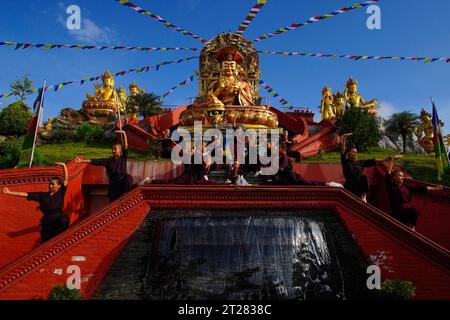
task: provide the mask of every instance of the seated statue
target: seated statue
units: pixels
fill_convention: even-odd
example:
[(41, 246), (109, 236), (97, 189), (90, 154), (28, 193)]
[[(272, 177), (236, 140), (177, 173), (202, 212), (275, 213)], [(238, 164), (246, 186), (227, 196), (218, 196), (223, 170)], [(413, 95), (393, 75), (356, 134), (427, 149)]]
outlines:
[(95, 90), (95, 91), (94, 95), (88, 94), (87, 95), (87, 100), (90, 101), (116, 101), (116, 92), (114, 86), (115, 82), (113, 77), (111, 73), (107, 70), (103, 75), (102, 77), (103, 85), (94, 84)]
[[(94, 84), (95, 95), (87, 94), (87, 100), (83, 102), (83, 109), (88, 110), (88, 112), (95, 111), (100, 111), (109, 113), (113, 113), (117, 112), (117, 104), (122, 109), (124, 108), (121, 105), (119, 97), (114, 87), (115, 82), (112, 74), (107, 70), (102, 76), (103, 85)], [(121, 95), (123, 96), (123, 91)], [(125, 94), (126, 97), (126, 91)]]
[(365, 101), (359, 94), (357, 88), (358, 82), (350, 77), (346, 85), (346, 88), (344, 92), (344, 98), (347, 104), (347, 107), (361, 108), (365, 108), (372, 114), (376, 114), (376, 109), (375, 109), (378, 105), (377, 99), (373, 99), (369, 101)]
[(322, 97), (321, 106), (320, 110), (322, 115), (322, 120), (328, 120), (333, 119), (336, 117), (335, 113), (335, 109), (333, 97), (331, 89), (326, 86), (322, 91)]
[[(221, 129), (241, 126), (247, 129), (259, 129), (278, 128), (278, 118), (275, 112), (271, 111), (269, 106), (260, 104), (259, 89), (259, 63), (257, 51), (250, 42), (246, 41), (241, 35), (229, 33), (220, 35), (209, 42), (202, 51), (200, 58), (200, 69), (197, 73), (199, 77), (199, 89), (197, 99), (180, 114), (180, 127), (192, 127), (196, 122), (200, 122), (205, 126)], [(240, 51), (242, 47), (238, 47), (236, 43), (246, 43), (245, 50)]]
[(206, 103), (212, 105), (220, 105), (224, 106), (231, 105), (250, 106), (255, 104), (255, 95), (249, 83), (239, 77), (238, 66), (232, 52), (226, 55), (226, 59), (221, 62), (221, 74), (218, 80), (212, 82), (208, 88), (208, 92), (204, 98)]

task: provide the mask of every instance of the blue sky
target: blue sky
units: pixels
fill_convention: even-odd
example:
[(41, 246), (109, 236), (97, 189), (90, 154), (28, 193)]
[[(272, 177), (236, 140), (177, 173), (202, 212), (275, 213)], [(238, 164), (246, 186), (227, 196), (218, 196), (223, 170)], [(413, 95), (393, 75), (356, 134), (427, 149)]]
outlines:
[[(343, 89), (350, 74), (359, 81), (359, 91), (365, 99), (377, 98), (382, 106), (380, 113), (386, 117), (395, 112), (406, 110), (419, 113), (421, 106), (431, 111), (429, 97), (433, 96), (441, 118), (446, 124), (445, 132), (450, 132), (450, 64), (439, 62), (425, 64), (405, 61), (353, 61), (341, 59), (260, 55), (260, 67), (263, 72), (262, 79), (276, 90), (293, 105), (302, 107), (307, 106), (316, 111), (320, 101), (322, 88), (328, 84), (334, 91)], [(258, 42), (255, 48), (263, 50), (366, 55), (374, 55), (450, 57), (450, 22), (446, 16), (450, 10), (450, 0), (385, 0), (380, 2), (382, 30), (370, 30), (365, 26), (368, 15), (364, 9), (359, 9)], [(79, 44), (170, 47), (202, 47), (202, 42), (173, 31), (152, 19), (120, 5), (113, 0), (90, 1), (86, 0), (23, 1), (1, 1), (3, 15), (0, 21), (0, 41)], [(38, 86), (46, 79), (50, 85), (102, 74), (106, 69), (115, 72), (195, 55), (194, 51), (158, 52), (92, 51), (69, 49), (44, 50), (40, 49), (15, 50), (11, 47), (0, 46), (0, 93), (8, 93), (8, 83), (27, 73)], [(235, 31), (256, 0), (209, 1), (205, 0), (133, 0), (133, 2), (175, 24), (209, 40), (220, 32)], [(269, 0), (244, 34), (250, 40), (295, 22), (303, 22), (312, 16), (321, 15), (353, 4), (359, 0)], [(198, 67), (198, 62), (193, 60), (180, 64), (167, 66), (156, 72), (133, 74), (116, 78), (116, 84), (127, 86), (135, 79), (143, 88), (159, 95), (190, 76)], [(80, 108), (86, 94), (93, 91), (92, 82), (81, 86), (77, 84), (47, 94), (44, 118), (55, 116), (65, 107)], [(194, 82), (177, 90), (164, 100), (165, 104), (187, 104), (187, 98), (197, 95), (197, 83)], [(66, 8), (73, 4), (81, 7), (82, 27), (81, 31), (69, 31), (66, 27)], [(14, 100), (0, 101), (2, 108)], [(270, 99), (274, 106), (282, 107), (276, 99)], [(269, 95), (261, 89), (261, 96)]]

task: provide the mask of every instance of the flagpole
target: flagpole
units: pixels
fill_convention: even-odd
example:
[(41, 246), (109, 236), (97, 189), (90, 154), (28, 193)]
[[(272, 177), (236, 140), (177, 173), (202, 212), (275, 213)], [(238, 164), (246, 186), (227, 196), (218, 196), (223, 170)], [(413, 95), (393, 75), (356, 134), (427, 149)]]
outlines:
[(46, 81), (45, 79), (44, 84), (42, 90), (41, 98), (40, 103), (40, 108), (37, 121), (34, 137), (32, 150), (29, 167), (30, 167), (31, 169), (33, 160), (35, 149), (35, 148), (39, 126), (40, 123), (43, 110), (43, 108), (42, 106), (45, 92), (46, 88)]
[(121, 116), (120, 109), (118, 101), (119, 98), (123, 105), (123, 102), (119, 94), (119, 90), (116, 90), (116, 105), (118, 113), (119, 123), (119, 128), (121, 132), (120, 134), (121, 140), (121, 144), (123, 145), (122, 125), (121, 120)]

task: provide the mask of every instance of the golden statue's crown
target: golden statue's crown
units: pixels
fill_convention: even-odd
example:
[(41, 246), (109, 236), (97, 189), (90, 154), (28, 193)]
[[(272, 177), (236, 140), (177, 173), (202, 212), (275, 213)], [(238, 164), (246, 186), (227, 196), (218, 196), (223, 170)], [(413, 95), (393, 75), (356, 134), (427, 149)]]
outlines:
[(331, 94), (331, 89), (327, 86), (325, 86), (322, 90), (322, 94), (327, 93), (325, 92), (330, 92)]
[(358, 83), (356, 80), (352, 79), (351, 75), (349, 79), (347, 82), (346, 87), (351, 87), (349, 86), (356, 85), (357, 87)]
[(341, 92), (339, 91), (338, 91), (334, 94), (335, 98), (339, 99), (337, 98), (342, 98), (343, 96)]
[(140, 88), (136, 82), (135, 81), (134, 79), (133, 81), (129, 86), (130, 91), (132, 89), (140, 89)]
[(239, 64), (243, 63), (244, 59), (243, 55), (242, 54), (237, 48), (231, 47), (224, 47), (219, 53), (217, 57), (217, 58), (220, 63), (224, 61), (234, 61)]
[(105, 70), (107, 71), (102, 75), (102, 80), (111, 79), (113, 79), (113, 77), (111, 73), (110, 74), (109, 70)]

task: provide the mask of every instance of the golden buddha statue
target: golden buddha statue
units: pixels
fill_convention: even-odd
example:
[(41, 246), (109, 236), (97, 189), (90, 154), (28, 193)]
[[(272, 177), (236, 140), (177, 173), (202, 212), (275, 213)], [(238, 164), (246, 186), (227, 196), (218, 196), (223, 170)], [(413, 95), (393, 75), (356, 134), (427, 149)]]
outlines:
[(134, 81), (130, 84), (129, 88), (130, 96), (136, 96), (136, 95), (144, 93), (145, 91), (139, 87), (139, 85)]
[(322, 98), (320, 111), (322, 115), (322, 120), (330, 120), (336, 118), (335, 111), (334, 101), (331, 89), (326, 86), (325, 86), (322, 91)]
[(345, 106), (345, 101), (344, 96), (340, 93), (342, 92), (337, 91), (333, 96), (333, 102), (335, 109), (335, 113), (336, 117), (340, 117), (343, 115)]
[(124, 113), (125, 111), (128, 100), (126, 89), (125, 89), (121, 86), (120, 85), (118, 92), (118, 102), (119, 108), (121, 113)]
[(254, 104), (255, 96), (251, 87), (248, 82), (240, 78), (239, 74), (237, 61), (241, 60), (240, 52), (224, 52), (225, 57), (218, 60), (221, 61), (221, 76), (217, 81), (213, 81), (208, 88), (208, 92), (205, 98), (206, 103), (215, 105), (222, 104), (223, 106), (230, 105), (250, 106)]
[(114, 87), (115, 82), (113, 77), (111, 73), (107, 70), (102, 76), (103, 85), (94, 84), (94, 95), (87, 94), (87, 100), (83, 102), (83, 109), (89, 110), (89, 112), (93, 111), (97, 112), (98, 111), (109, 113), (113, 113), (117, 112), (118, 95)]
[(111, 73), (107, 70), (102, 76), (103, 86), (96, 84), (94, 85), (95, 89), (95, 91), (94, 95), (88, 94), (87, 95), (87, 100), (90, 101), (115, 101), (116, 96), (116, 92), (114, 88), (115, 81)]
[(370, 114), (376, 114), (376, 109), (375, 109), (378, 105), (377, 99), (373, 99), (369, 101), (365, 101), (359, 94), (357, 88), (358, 82), (350, 77), (346, 84), (346, 88), (344, 92), (344, 98), (348, 107), (361, 108), (366, 108)]
[(420, 122), (419, 126), (415, 129), (415, 134), (418, 140), (419, 145), (423, 147), (426, 152), (430, 154), (434, 152), (434, 145), (433, 141), (434, 135), (434, 130), (432, 122), (432, 118), (431, 114), (427, 112), (422, 108), (420, 115)]
[(278, 128), (278, 116), (267, 106), (259, 105), (259, 78), (260, 74), (258, 52), (251, 42), (243, 38), (241, 34), (229, 33), (224, 33), (209, 41), (202, 50), (199, 61), (200, 67), (198, 72), (199, 78), (199, 91), (195, 102), (187, 107), (180, 115), (180, 125), (184, 127), (193, 127), (196, 121), (201, 122), (204, 127), (226, 128), (240, 126), (247, 128), (261, 129)]

